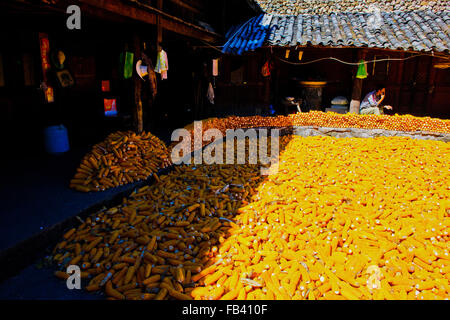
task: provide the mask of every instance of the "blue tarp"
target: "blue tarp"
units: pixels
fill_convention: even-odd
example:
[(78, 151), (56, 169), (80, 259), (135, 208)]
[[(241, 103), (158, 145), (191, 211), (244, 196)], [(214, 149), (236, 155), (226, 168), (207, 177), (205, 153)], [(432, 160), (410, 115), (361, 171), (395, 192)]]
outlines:
[(232, 26), (226, 35), (227, 41), (224, 46), (222, 52), (227, 53), (240, 55), (244, 52), (254, 50), (262, 46), (268, 34), (269, 25), (263, 25), (262, 22), (265, 14), (261, 14), (261, 15), (254, 17), (247, 21), (237, 26)]

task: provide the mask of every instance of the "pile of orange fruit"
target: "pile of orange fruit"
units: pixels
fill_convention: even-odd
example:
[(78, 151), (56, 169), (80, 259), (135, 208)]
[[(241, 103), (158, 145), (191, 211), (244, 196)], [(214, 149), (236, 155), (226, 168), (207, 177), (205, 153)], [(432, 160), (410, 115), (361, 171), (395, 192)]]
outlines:
[[(202, 132), (197, 132), (199, 135), (209, 129), (219, 129), (224, 135), (227, 129), (274, 127), (311, 126), (321, 127), (342, 128), (377, 129), (412, 132), (420, 131), (425, 132), (450, 133), (450, 120), (426, 117), (417, 117), (410, 115), (362, 115), (349, 113), (347, 114), (340, 114), (332, 112), (311, 111), (307, 113), (299, 113), (286, 116), (265, 117), (261, 116), (250, 116), (244, 117), (232, 116), (224, 118), (211, 118), (202, 120)], [(191, 132), (192, 137), (194, 133), (194, 122), (184, 127)], [(203, 145), (209, 144), (209, 141), (203, 141)], [(177, 142), (171, 144), (172, 149)], [(192, 148), (194, 146), (194, 142), (192, 138)]]

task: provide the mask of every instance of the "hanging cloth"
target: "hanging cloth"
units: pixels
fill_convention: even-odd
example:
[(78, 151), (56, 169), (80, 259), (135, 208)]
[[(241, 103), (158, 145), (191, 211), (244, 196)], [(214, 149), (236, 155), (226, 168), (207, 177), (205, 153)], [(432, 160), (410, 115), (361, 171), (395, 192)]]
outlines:
[(150, 58), (144, 53), (142, 53), (142, 58), (143, 62), (147, 65), (148, 76), (149, 80), (151, 94), (153, 98), (154, 99), (157, 93), (157, 81), (156, 74), (154, 69), (153, 64)]
[(134, 54), (131, 52), (125, 52), (124, 61), (124, 74), (123, 72), (124, 79), (128, 79), (132, 77), (133, 71), (133, 66)]
[(356, 77), (360, 79), (364, 79), (367, 78), (367, 73), (366, 66), (364, 60), (360, 60), (359, 63), (359, 64)]
[(214, 76), (218, 76), (219, 74), (218, 59), (213, 59), (212, 62), (212, 68), (213, 66), (212, 75)]
[(267, 61), (263, 66), (261, 70), (261, 73), (263, 77), (269, 77), (271, 75), (271, 71), (273, 68), (273, 66), (271, 62)]
[(167, 55), (165, 51), (161, 49), (161, 50), (162, 51), (158, 52), (156, 65), (155, 70), (155, 72), (160, 73), (163, 80), (166, 79), (167, 79), (167, 72), (169, 68), (168, 64), (168, 60)]
[(214, 104), (214, 98), (215, 98), (213, 86), (212, 87), (211, 81), (208, 86), (207, 95), (207, 97), (208, 101), (212, 104)]

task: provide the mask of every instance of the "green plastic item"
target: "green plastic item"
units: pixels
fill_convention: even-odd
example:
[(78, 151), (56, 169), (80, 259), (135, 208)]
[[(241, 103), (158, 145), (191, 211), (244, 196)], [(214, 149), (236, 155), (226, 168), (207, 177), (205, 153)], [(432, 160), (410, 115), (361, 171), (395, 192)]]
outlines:
[(367, 78), (367, 73), (366, 66), (364, 60), (360, 60), (359, 63), (359, 64), (356, 77), (360, 79), (364, 79)]
[(124, 79), (128, 79), (132, 77), (133, 72), (133, 68), (134, 54), (131, 52), (120, 53), (120, 62), (122, 67), (123, 65), (123, 73)]

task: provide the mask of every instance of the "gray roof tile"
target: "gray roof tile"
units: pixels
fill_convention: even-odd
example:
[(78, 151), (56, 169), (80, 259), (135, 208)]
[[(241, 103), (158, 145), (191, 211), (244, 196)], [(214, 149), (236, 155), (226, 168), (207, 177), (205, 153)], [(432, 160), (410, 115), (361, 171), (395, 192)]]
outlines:
[(450, 2), (447, 0), (363, 0), (254, 0), (265, 13), (283, 15), (314, 14), (329, 14), (333, 12), (360, 13), (367, 13), (373, 10), (374, 6), (384, 12), (405, 11), (411, 11), (420, 10), (422, 11), (431, 10), (435, 12), (440, 12), (450, 9)]
[(340, 12), (320, 15), (302, 14), (295, 16), (274, 16), (270, 27), (271, 29), (266, 42), (271, 45), (290, 46), (303, 45), (326, 46), (349, 46), (379, 48), (411, 50), (418, 51), (429, 51), (450, 52), (450, 38), (449, 29), (450, 17), (449, 12), (417, 11), (413, 12), (381, 12), (381, 25), (373, 24), (373, 13), (346, 13)]

